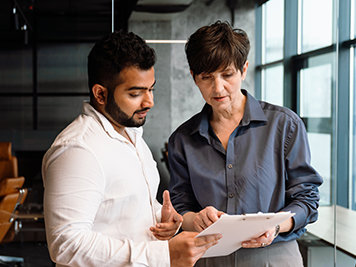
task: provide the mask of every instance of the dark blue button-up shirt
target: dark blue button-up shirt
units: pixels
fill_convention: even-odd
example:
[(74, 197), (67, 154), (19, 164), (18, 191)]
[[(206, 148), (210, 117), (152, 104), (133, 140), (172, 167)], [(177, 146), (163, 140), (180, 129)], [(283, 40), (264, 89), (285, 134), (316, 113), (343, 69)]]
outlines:
[(210, 126), (209, 119), (212, 107), (206, 104), (203, 110), (181, 125), (170, 137), (168, 154), (171, 178), (169, 188), (173, 205), (179, 213), (184, 214), (189, 211), (197, 212), (208, 206), (212, 206), (229, 214), (242, 214), (247, 213), (289, 211), (297, 214), (293, 217), (295, 226), (289, 233), (280, 235), (276, 238), (275, 242), (292, 240), (298, 238), (305, 230), (305, 225), (316, 220), (319, 197), (318, 186), (322, 185), (322, 178), (310, 164), (310, 153), (306, 130), (302, 121), (295, 113), (288, 109), (257, 100), (244, 90), (241, 90), (247, 97), (244, 115), (239, 125), (230, 136), (226, 151)]

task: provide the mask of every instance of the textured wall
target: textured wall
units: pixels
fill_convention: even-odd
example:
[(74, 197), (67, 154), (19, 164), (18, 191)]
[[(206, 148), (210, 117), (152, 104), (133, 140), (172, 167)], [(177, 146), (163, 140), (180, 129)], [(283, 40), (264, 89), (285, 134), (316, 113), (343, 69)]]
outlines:
[[(183, 122), (188, 119), (194, 114), (200, 111), (205, 102), (204, 101), (198, 89), (195, 85), (189, 71), (184, 52), (183, 47), (174, 46), (172, 52), (172, 115), (173, 113), (171, 126), (173, 130)], [(225, 1), (214, 0), (211, 5), (207, 6), (203, 0), (195, 0), (190, 7), (172, 22), (172, 39), (186, 39), (200, 27), (213, 23), (218, 20), (231, 22), (231, 14), (229, 8), (225, 5)], [(235, 18), (234, 27), (244, 29), (248, 34), (252, 44), (252, 50), (249, 57), (250, 65), (250, 69), (244, 85), (250, 92), (254, 93), (254, 58), (255, 20), (254, 1), (245, 0), (238, 3), (240, 3), (235, 13)]]
[[(150, 112), (148, 116), (146, 125), (144, 127), (144, 138), (151, 149), (161, 174), (161, 185), (158, 198), (160, 197), (162, 190), (166, 188), (169, 181), (169, 175), (165, 165), (161, 160), (161, 149), (171, 133), (183, 122), (201, 110), (204, 101), (190, 74), (184, 51), (184, 44), (148, 44), (156, 50), (158, 60), (155, 67), (157, 84), (155, 88), (155, 106)], [(216, 0), (207, 6), (207, 0), (194, 0), (188, 8), (170, 21), (130, 21), (129, 26), (129, 30), (134, 32), (145, 39), (162, 39), (185, 40), (196, 30), (202, 26), (210, 24), (218, 20), (231, 22), (231, 13), (224, 0)], [(255, 37), (255, 18), (254, 1), (248, 0), (240, 0), (235, 13), (234, 27), (240, 28), (246, 31), (249, 36), (251, 43), (251, 51), (248, 58), (250, 62), (247, 78), (243, 84), (243, 88), (247, 89), (251, 94), (254, 94)]]

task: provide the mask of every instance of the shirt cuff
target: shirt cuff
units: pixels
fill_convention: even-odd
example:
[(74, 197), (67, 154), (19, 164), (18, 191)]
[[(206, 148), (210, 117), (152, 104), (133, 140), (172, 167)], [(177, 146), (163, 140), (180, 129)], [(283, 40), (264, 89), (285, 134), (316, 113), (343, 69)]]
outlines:
[(292, 229), (287, 233), (282, 233), (285, 234), (291, 233), (298, 229), (305, 227), (305, 220), (307, 215), (305, 213), (304, 209), (299, 206), (289, 206), (282, 210), (286, 211), (290, 211), (291, 213), (295, 213), (295, 214), (292, 218), (294, 222)]

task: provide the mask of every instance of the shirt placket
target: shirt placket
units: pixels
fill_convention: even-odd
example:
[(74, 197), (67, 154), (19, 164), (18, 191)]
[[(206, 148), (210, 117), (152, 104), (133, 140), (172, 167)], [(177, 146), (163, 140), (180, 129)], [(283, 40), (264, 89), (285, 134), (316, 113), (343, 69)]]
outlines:
[(226, 158), (225, 169), (226, 177), (227, 199), (227, 213), (230, 214), (235, 214), (237, 209), (236, 204), (237, 206), (237, 202), (236, 200), (237, 196), (237, 192), (235, 188), (235, 173), (236, 169), (235, 160), (235, 143), (234, 141), (237, 130), (238, 132), (238, 127), (230, 136), (228, 143), (226, 154)]
[(144, 161), (143, 161), (138, 148), (136, 147), (135, 146), (136, 153), (140, 162), (140, 164), (143, 176), (147, 187), (149, 199), (151, 209), (153, 225), (155, 225), (157, 224), (156, 213), (155, 215), (154, 205), (151, 193), (150, 183), (149, 182), (147, 173), (145, 169)]

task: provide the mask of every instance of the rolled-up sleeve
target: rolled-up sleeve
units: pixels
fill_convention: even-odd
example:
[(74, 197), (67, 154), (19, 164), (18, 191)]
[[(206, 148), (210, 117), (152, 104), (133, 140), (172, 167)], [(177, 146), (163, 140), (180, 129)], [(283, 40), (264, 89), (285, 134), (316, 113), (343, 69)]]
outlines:
[(294, 217), (294, 226), (291, 232), (304, 227), (309, 223), (311, 223), (317, 220), (318, 213), (319, 199), (320, 199), (318, 187), (322, 184), (323, 180), (316, 170), (311, 165), (310, 151), (306, 131), (304, 125), (301, 120), (299, 120), (292, 124), (289, 135), (286, 140), (285, 147), (285, 158), (286, 180), (286, 207), (282, 209), (296, 213)]

